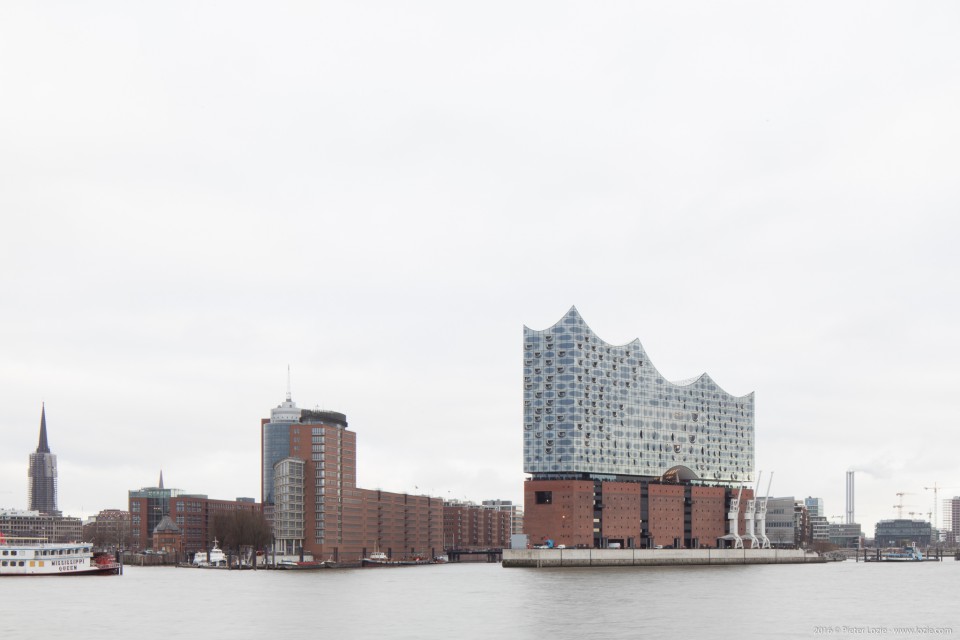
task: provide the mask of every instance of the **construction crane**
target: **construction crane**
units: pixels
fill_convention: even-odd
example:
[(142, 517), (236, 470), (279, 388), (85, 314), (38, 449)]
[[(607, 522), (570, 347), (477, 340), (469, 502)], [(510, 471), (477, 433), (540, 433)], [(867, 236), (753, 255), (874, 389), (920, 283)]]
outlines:
[(902, 519), (904, 505), (903, 502), (903, 495), (913, 495), (909, 492), (897, 492), (896, 495), (898, 496), (899, 500), (897, 504), (892, 506), (898, 510), (898, 519)]

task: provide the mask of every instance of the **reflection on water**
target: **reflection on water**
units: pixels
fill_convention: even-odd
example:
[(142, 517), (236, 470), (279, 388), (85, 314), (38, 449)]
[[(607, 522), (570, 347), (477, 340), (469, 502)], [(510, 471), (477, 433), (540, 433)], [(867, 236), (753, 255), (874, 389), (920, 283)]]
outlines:
[(306, 572), (253, 571), (235, 572), (187, 569), (126, 567), (123, 577), (7, 578), (0, 580), (0, 638), (71, 638), (120, 637), (144, 640), (175, 638), (358, 638), (461, 639), (482, 638), (557, 639), (666, 637), (690, 638), (849, 637), (855, 634), (816, 632), (819, 627), (954, 626), (954, 634), (960, 634), (960, 622), (952, 594), (960, 580), (960, 562), (949, 560), (941, 563), (895, 564), (858, 564), (851, 562), (796, 566), (503, 569), (498, 565), (476, 564)]

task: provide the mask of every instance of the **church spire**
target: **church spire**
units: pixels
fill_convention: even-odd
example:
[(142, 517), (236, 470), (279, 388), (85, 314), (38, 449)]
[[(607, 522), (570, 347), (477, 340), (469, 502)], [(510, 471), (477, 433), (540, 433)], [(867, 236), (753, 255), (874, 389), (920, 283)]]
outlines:
[(45, 415), (45, 402), (42, 406), (41, 421), (39, 440), (38, 448), (35, 453), (51, 453), (48, 443), (46, 426)]
[(158, 489), (163, 489), (164, 487), (162, 469), (160, 471), (159, 482)]

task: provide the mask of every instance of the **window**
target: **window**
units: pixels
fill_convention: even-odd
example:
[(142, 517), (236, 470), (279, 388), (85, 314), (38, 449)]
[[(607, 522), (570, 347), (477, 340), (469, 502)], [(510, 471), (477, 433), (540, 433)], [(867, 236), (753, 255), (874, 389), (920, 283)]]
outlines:
[(535, 491), (535, 504), (552, 504), (552, 491)]

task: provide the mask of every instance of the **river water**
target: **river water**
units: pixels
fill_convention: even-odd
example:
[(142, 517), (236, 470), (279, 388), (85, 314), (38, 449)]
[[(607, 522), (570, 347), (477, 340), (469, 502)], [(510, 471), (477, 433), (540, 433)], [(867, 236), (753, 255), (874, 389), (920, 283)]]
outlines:
[(123, 576), (0, 578), (0, 639), (114, 638), (148, 640), (176, 638), (297, 639), (548, 639), (732, 638), (960, 637), (960, 563), (951, 559), (936, 563), (839, 563), (793, 566), (505, 569), (496, 564), (463, 564), (302, 572), (268, 571), (226, 571), (153, 567), (126, 567)]

